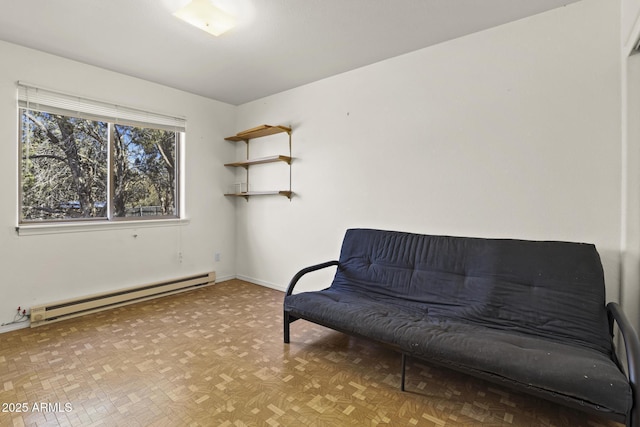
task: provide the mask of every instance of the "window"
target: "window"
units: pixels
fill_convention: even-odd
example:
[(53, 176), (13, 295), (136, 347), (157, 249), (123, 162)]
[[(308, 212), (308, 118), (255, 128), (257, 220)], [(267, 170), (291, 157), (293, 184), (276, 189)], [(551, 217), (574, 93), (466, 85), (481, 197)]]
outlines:
[(20, 223), (73, 221), (82, 220), (133, 220), (163, 218), (179, 218), (178, 154), (185, 127), (184, 120), (155, 114), (58, 93), (20, 84), (18, 93), (20, 162)]

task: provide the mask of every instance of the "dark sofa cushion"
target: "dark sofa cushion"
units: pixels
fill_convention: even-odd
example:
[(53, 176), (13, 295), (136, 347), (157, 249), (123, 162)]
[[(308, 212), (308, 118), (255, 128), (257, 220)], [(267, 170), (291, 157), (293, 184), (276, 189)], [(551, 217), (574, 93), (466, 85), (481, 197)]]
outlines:
[(615, 362), (606, 312), (604, 276), (600, 259), (594, 244), (435, 236), (381, 230), (351, 229), (345, 235), (336, 274), (330, 288), (285, 296), (284, 310), (295, 318), (303, 318), (340, 331), (373, 339), (391, 346), (404, 353), (557, 400), (563, 400), (573, 405), (587, 405), (604, 413), (614, 413), (624, 420), (632, 405), (632, 391), (627, 378)]
[(601, 261), (594, 245), (568, 242), (547, 242), (506, 239), (489, 239), (423, 235), (399, 232), (363, 229), (349, 229), (345, 235), (340, 257), (340, 265), (330, 289), (359, 293), (377, 297), (391, 297), (393, 301), (440, 319), (486, 326), (499, 330), (525, 333), (536, 337), (593, 348), (610, 357), (612, 350), (605, 305), (604, 278)]
[(627, 379), (613, 360), (603, 354), (584, 347), (561, 343), (523, 334), (504, 331), (456, 322), (445, 322), (437, 327), (437, 333), (424, 333), (425, 328), (431, 330), (431, 326), (425, 327), (426, 322), (418, 322), (397, 332), (406, 339), (402, 342), (412, 342), (410, 349), (404, 348), (407, 353), (433, 362), (479, 374), (492, 376), (503, 380), (506, 384), (529, 388), (548, 395), (572, 399), (598, 407), (600, 411), (623, 415), (627, 413), (632, 404), (632, 392)]
[(443, 318), (429, 316), (416, 307), (398, 305), (397, 299), (381, 296), (369, 296), (352, 292), (328, 289), (317, 292), (308, 292), (287, 296), (285, 300), (285, 311), (331, 328), (355, 335), (367, 337), (392, 346), (400, 351), (422, 359), (484, 377), (490, 376), (492, 380), (499, 380), (508, 386), (525, 387), (542, 395), (550, 394), (570, 400), (575, 400), (599, 407), (601, 411), (624, 415), (631, 405), (631, 391), (626, 377), (618, 368), (611, 358), (596, 350), (582, 346), (568, 344), (511, 331), (506, 331)]

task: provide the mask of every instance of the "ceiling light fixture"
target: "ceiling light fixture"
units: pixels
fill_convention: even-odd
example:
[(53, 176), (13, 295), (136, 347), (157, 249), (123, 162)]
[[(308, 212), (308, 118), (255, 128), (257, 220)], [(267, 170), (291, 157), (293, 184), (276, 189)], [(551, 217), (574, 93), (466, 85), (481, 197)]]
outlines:
[(218, 36), (231, 29), (237, 24), (233, 17), (212, 4), (210, 0), (193, 0), (174, 13), (175, 16), (198, 28), (199, 28), (215, 36)]

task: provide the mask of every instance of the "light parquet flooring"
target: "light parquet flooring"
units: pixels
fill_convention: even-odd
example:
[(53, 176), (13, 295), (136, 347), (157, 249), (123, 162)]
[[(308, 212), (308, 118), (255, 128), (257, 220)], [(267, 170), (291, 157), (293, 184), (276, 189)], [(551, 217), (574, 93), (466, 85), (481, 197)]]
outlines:
[(620, 425), (524, 395), (463, 375), (413, 360), (409, 362), (407, 370), (407, 392), (400, 392), (400, 356), (389, 349), (303, 321), (292, 323), (291, 345), (284, 344), (282, 336), (282, 292), (237, 280), (232, 280), (183, 294), (167, 297), (32, 329), (24, 329), (0, 335), (0, 426), (329, 426), (506, 426), (611, 427)]

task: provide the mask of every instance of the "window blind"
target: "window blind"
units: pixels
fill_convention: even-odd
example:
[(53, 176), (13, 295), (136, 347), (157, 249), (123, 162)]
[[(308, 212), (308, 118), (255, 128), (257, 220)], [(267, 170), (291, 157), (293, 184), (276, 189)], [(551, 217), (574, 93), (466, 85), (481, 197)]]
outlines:
[(149, 127), (184, 133), (186, 129), (186, 122), (184, 118), (171, 116), (120, 105), (55, 91), (35, 86), (18, 81), (18, 105), (23, 108), (34, 110), (99, 121), (106, 121), (118, 124), (140, 127)]

